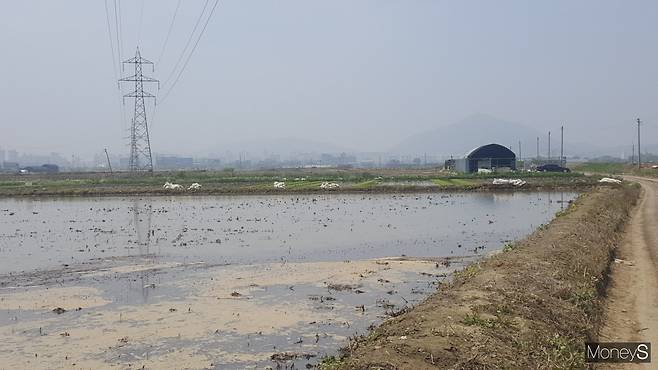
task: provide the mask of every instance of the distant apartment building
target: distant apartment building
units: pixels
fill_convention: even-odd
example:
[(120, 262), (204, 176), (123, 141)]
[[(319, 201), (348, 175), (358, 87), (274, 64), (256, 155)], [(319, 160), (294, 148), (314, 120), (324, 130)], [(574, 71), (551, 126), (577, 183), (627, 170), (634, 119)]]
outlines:
[(18, 171), (19, 167), (19, 163), (16, 162), (4, 161), (2, 163), (2, 170), (5, 171)]
[(336, 155), (327, 153), (323, 153), (320, 158), (321, 164), (325, 165), (336, 166), (354, 165), (357, 161), (356, 156), (343, 153)]
[(163, 155), (156, 155), (156, 165), (157, 169), (164, 170), (190, 169), (194, 167), (194, 161), (192, 157), (167, 156)]
[(15, 150), (9, 150), (7, 153), (6, 161), (9, 162), (18, 162), (18, 152)]
[(196, 161), (196, 167), (200, 168), (201, 169), (221, 169), (223, 168), (223, 164), (221, 160), (217, 158), (198, 158)]

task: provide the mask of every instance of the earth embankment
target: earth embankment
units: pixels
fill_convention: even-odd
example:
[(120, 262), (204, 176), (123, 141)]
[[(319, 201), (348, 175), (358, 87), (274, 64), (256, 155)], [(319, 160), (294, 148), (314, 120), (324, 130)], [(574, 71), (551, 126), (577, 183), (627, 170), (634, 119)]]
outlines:
[(622, 237), (623, 231), (640, 191), (638, 186), (624, 185), (596, 189), (582, 196), (567, 210), (524, 240), (506, 247), (503, 252), (472, 265), (459, 272), (451, 283), (444, 286), (418, 306), (387, 321), (366, 337), (353, 341), (345, 350), (345, 358), (325, 360), (325, 368), (362, 369), (408, 369), (441, 368), (477, 369), (492, 368), (584, 368), (584, 341), (596, 338), (603, 319), (604, 295), (615, 250)]

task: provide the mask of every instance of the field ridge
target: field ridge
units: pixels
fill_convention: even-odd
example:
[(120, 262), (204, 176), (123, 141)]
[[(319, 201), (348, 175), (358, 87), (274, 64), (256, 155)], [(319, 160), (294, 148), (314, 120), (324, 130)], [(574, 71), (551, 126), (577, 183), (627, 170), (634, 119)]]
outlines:
[(385, 322), (366, 336), (352, 341), (341, 358), (327, 358), (320, 367), (326, 369), (407, 369), (440, 368), (472, 369), (501, 368), (584, 368), (584, 341), (595, 338), (602, 319), (602, 298), (607, 284), (610, 265), (623, 228), (629, 218), (629, 212), (639, 196), (639, 187), (631, 185), (624, 186), (599, 188), (582, 196), (566, 211), (522, 241), (505, 247), (503, 252), (472, 265), (459, 272), (451, 283), (445, 285), (421, 304)]

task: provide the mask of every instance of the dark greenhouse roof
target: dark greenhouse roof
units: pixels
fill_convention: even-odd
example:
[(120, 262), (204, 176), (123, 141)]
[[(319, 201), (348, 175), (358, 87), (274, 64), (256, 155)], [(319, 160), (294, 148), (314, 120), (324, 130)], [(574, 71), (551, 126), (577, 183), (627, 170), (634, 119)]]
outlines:
[(515, 158), (515, 153), (508, 148), (502, 145), (493, 143), (481, 146), (472, 150), (465, 155), (465, 158), (473, 159), (480, 158)]

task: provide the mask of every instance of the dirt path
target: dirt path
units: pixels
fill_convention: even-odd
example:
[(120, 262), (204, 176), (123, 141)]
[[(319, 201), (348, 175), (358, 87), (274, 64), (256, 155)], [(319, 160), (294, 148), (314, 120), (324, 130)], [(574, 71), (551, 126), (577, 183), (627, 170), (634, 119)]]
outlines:
[[(654, 346), (658, 345), (658, 181), (628, 176), (627, 180), (638, 181), (643, 187), (641, 198), (627, 227), (624, 239), (617, 251), (617, 259), (612, 268), (612, 279), (605, 310), (605, 322), (600, 332), (599, 341), (645, 341), (652, 342)], [(654, 349), (653, 360), (653, 368), (658, 362), (658, 353)], [(614, 367), (619, 369), (619, 364)]]

